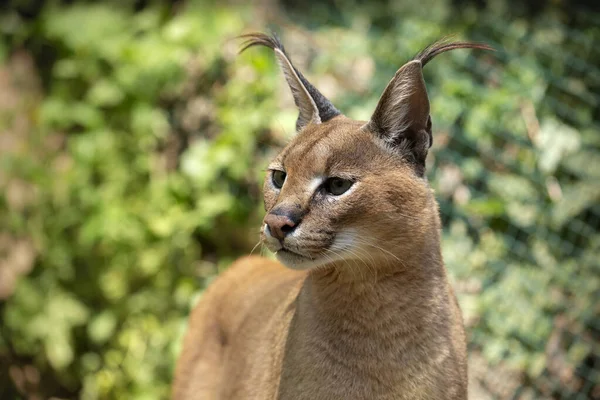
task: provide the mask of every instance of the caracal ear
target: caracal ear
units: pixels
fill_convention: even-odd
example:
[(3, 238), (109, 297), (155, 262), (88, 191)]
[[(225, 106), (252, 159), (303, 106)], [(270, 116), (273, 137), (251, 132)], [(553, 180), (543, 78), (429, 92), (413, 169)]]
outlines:
[(368, 124), (368, 128), (392, 147), (412, 157), (417, 166), (424, 165), (427, 151), (431, 144), (431, 125), (429, 113), (430, 109), (428, 97), (422, 73), (422, 64), (417, 60), (413, 60), (400, 68), (385, 89)]
[(306, 80), (300, 71), (295, 68), (281, 43), (275, 36), (271, 36), (259, 33), (251, 33), (240, 37), (247, 39), (243, 46), (242, 51), (256, 45), (261, 45), (273, 49), (285, 76), (287, 82), (291, 90), (295, 103), (299, 110), (299, 114), (296, 125), (296, 129), (300, 130), (307, 125), (311, 123), (317, 124), (325, 122), (334, 117), (341, 114), (326, 97), (319, 92), (312, 84)]
[(474, 48), (492, 50), (488, 45), (466, 42), (460, 42), (448, 43), (444, 41), (435, 43), (424, 50), (411, 61), (402, 66), (396, 73), (385, 89), (371, 118), (365, 127), (387, 143), (389, 147), (395, 150), (413, 164), (418, 175), (423, 177), (425, 170), (425, 159), (433, 141), (431, 128), (430, 105), (422, 72), (424, 65), (438, 54), (449, 50), (461, 48)]

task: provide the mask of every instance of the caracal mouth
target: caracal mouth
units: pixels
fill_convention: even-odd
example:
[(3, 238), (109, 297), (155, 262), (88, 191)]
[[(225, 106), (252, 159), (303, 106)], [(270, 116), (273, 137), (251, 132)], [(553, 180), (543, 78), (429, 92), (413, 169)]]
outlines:
[(296, 270), (306, 270), (325, 263), (322, 257), (314, 257), (306, 256), (296, 252), (284, 247), (283, 247), (278, 250), (275, 253), (277, 259), (288, 268)]
[(328, 254), (328, 248), (313, 256), (307, 256), (296, 252), (284, 247), (274, 252), (278, 260), (288, 268), (298, 270), (306, 270), (346, 261), (352, 259), (344, 252), (339, 252), (336, 254)]
[(290, 255), (298, 257), (303, 258), (310, 260), (313, 260), (313, 258), (309, 257), (293, 251), (287, 248), (283, 247), (278, 250), (274, 253), (278, 254), (282, 253), (283, 254), (290, 254)]
[(275, 254), (278, 259), (285, 264), (288, 264), (284, 261), (291, 261), (295, 263), (302, 262), (310, 262), (314, 261), (314, 258), (307, 256), (301, 254), (284, 247), (281, 247), (279, 250), (275, 251)]

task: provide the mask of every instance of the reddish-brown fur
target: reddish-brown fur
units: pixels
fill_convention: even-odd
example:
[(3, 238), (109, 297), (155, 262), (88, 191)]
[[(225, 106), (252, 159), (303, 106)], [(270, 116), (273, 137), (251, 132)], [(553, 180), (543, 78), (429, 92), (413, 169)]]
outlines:
[[(401, 126), (412, 133), (398, 132), (391, 140), (376, 129), (395, 120), (354, 121), (340, 114), (325, 120), (315, 104), (299, 104), (303, 118), (298, 134), (270, 165), (271, 170), (286, 171), (285, 183), (279, 190), (268, 173), (264, 186), (266, 215), (276, 214), (273, 224), (287, 218), (300, 218), (293, 231), (280, 241), (263, 225), (262, 240), (289, 269), (277, 262), (258, 257), (247, 257), (238, 261), (209, 287), (190, 317), (189, 327), (176, 371), (173, 392), (173, 399), (308, 399), (312, 400), (353, 399), (467, 399), (466, 345), (461, 313), (447, 278), (440, 250), (440, 224), (438, 208), (433, 194), (410, 152), (424, 151), (415, 141), (426, 140), (430, 128), (429, 107), (423, 85), (415, 81), (411, 95), (392, 104), (386, 99), (405, 89), (417, 70), (409, 63), (396, 75), (405, 80), (396, 89), (392, 81), (378, 108), (388, 117), (400, 103), (405, 112)], [(347, 192), (334, 196), (322, 189), (327, 177), (340, 177), (354, 182)], [(295, 93), (296, 102), (306, 101), (306, 93)]]

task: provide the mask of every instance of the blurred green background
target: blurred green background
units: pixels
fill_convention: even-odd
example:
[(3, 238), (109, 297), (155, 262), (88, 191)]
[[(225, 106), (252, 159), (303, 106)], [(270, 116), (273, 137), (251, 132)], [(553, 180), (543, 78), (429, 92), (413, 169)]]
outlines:
[(254, 49), (238, 57), (236, 35), (257, 30), (278, 32), (298, 67), (348, 116), (366, 120), (395, 70), (427, 44), (448, 34), (489, 43), (498, 50), (494, 53), (458, 51), (442, 55), (424, 69), (432, 104), (435, 144), (428, 160), (429, 178), (440, 202), (444, 229), (444, 256), (464, 312), (470, 339), (470, 390), (472, 399), (600, 399), (600, 12), (593, 2), (481, 0), (372, 1), (368, 3), (328, 0), (309, 5), (288, 0), (266, 0), (252, 3), (195, 1), (45, 2), (10, 0), (0, 7), (0, 398), (166, 399), (188, 312), (211, 280), (237, 257), (249, 253), (256, 243), (262, 212), (260, 181), (268, 160), (293, 135), (296, 112), (271, 51)]

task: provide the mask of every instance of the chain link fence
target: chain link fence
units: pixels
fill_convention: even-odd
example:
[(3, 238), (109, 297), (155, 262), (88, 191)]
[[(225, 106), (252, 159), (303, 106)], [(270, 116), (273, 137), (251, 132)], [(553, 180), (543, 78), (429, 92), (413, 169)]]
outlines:
[[(600, 37), (600, 13), (575, 12), (568, 17), (557, 12), (544, 14), (529, 21), (506, 19), (506, 15), (482, 14), (472, 32), (473, 36), (496, 46), (498, 64), (492, 66), (471, 57), (468, 68), (493, 96), (494, 88), (512, 93), (493, 111), (475, 108), (472, 115), (450, 128), (449, 139), (434, 153), (437, 170), (432, 177), (438, 191), (445, 228), (448, 267), (458, 278), (466, 308), (473, 304), (470, 326), (472, 398), (479, 399), (600, 399), (600, 111), (600, 48), (595, 44)], [(468, 240), (456, 239), (463, 231)], [(523, 79), (511, 78), (520, 74)]]

